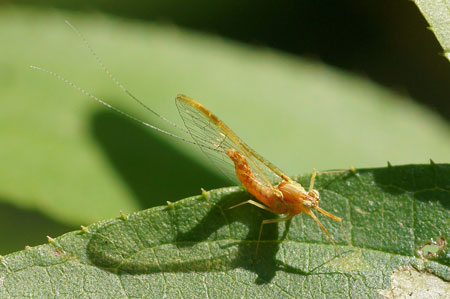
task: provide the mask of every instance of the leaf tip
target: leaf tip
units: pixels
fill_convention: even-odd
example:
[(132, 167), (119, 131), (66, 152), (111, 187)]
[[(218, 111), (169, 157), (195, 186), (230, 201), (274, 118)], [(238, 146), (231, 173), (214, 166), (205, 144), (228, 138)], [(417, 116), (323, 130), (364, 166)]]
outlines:
[(56, 243), (55, 239), (49, 236), (46, 236), (47, 239), (49, 243), (54, 245)]
[(168, 201), (166, 201), (168, 208), (172, 209), (174, 207), (172, 202)]
[(88, 233), (88, 228), (82, 225), (79, 227), (81, 227), (81, 231), (84, 233)]
[(450, 50), (444, 50), (443, 52), (439, 52), (439, 55), (444, 57), (448, 59), (450, 59)]
[(430, 160), (430, 165), (434, 167), (435, 166), (435, 162), (431, 159)]
[(388, 161), (387, 162), (387, 166), (388, 168), (392, 168), (392, 164)]
[(124, 220), (125, 222), (127, 219), (127, 215), (122, 211), (118, 212), (120, 213), (120, 219)]
[(203, 197), (203, 198), (207, 200), (208, 198), (208, 193), (205, 189), (201, 188), (201, 193)]

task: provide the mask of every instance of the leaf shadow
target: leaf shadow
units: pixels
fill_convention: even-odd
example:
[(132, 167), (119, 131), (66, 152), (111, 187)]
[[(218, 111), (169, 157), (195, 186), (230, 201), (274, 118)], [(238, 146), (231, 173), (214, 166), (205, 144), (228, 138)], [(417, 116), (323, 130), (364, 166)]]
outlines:
[[(164, 205), (168, 200), (175, 201), (188, 195), (198, 193), (200, 186), (209, 189), (227, 185), (228, 181), (200, 164), (193, 162), (186, 155), (172, 147), (155, 133), (128, 119), (114, 112), (102, 108), (96, 111), (91, 117), (91, 135), (97, 142), (111, 164), (129, 187), (143, 208)], [(91, 261), (105, 269), (115, 272), (114, 265), (120, 264), (120, 271), (135, 274), (161, 272), (187, 272), (198, 271), (207, 272), (225, 268), (229, 269), (242, 268), (250, 270), (258, 274), (258, 283), (270, 282), (278, 268), (275, 256), (279, 249), (278, 232), (278, 225), (269, 225), (264, 228), (262, 239), (274, 241), (262, 241), (259, 252), (255, 257), (257, 236), (262, 219), (274, 218), (273, 214), (264, 211), (254, 212), (255, 207), (244, 207), (226, 213), (233, 216), (231, 222), (226, 222), (221, 216), (224, 211), (219, 211), (217, 207), (224, 206), (231, 206), (248, 197), (248, 193), (242, 191), (238, 200), (225, 197), (215, 204), (210, 211), (192, 230), (176, 235), (177, 243), (181, 244), (188, 239), (184, 245), (177, 245), (181, 250), (186, 249), (204, 241), (222, 227), (238, 222), (247, 227), (248, 231), (243, 243), (238, 239), (238, 251), (233, 253), (232, 260), (228, 256), (224, 256), (205, 259), (199, 258), (191, 261), (159, 263), (139, 263), (118, 261), (115, 257), (105, 260), (104, 252), (99, 252), (99, 242), (104, 242), (102, 235), (109, 228), (95, 232), (96, 237), (91, 239), (88, 246), (88, 250)]]
[(155, 132), (133, 121), (105, 108), (101, 108), (94, 113), (91, 118), (91, 135), (98, 144), (109, 162), (128, 187), (142, 208), (152, 207), (166, 204), (166, 201), (174, 201), (198, 193), (201, 188), (211, 189), (226, 186), (230, 182), (202, 164), (194, 161), (186, 154), (167, 143)]
[[(229, 207), (249, 199), (249, 195), (246, 191), (230, 193), (212, 200), (206, 200), (202, 203), (209, 207), (206, 215), (197, 220), (195, 226), (183, 232), (177, 230), (175, 239), (159, 245), (160, 249), (158, 253), (152, 246), (137, 248), (121, 248), (113, 241), (131, 237), (116, 229), (116, 225), (130, 226), (129, 231), (135, 231), (139, 235), (138, 229), (128, 221), (118, 220), (109, 226), (103, 226), (93, 232), (87, 247), (88, 256), (91, 262), (103, 270), (121, 274), (136, 274), (191, 272), (216, 272), (240, 268), (257, 274), (256, 284), (265, 284), (271, 282), (278, 270), (305, 275), (315, 274), (296, 268), (276, 259), (282, 241), (286, 238), (291, 222), (287, 222), (281, 236), (279, 230), (279, 224), (265, 225), (257, 255), (256, 249), (261, 220), (276, 218), (273, 214), (249, 205), (230, 210)], [(191, 161), (185, 154), (173, 148), (155, 133), (126, 118), (106, 109), (101, 109), (93, 114), (91, 122), (92, 137), (97, 141), (111, 164), (129, 187), (143, 207), (149, 207), (165, 205), (167, 200), (175, 201), (190, 194), (197, 193), (200, 187), (210, 189), (228, 184), (225, 179), (203, 166)], [(192, 222), (192, 219), (182, 219), (186, 213), (177, 210), (177, 222)], [(212, 255), (209, 247), (213, 243), (218, 246)], [(163, 246), (176, 248), (171, 251)], [(166, 205), (169, 215), (171, 207)], [(207, 251), (198, 250), (203, 246)], [(197, 205), (190, 209), (199, 209)]]
[[(386, 168), (358, 170), (361, 175), (365, 172), (372, 173), (375, 185), (388, 194), (391, 199), (389, 203), (383, 202), (384, 211), (395, 211), (395, 213), (384, 213), (383, 226), (374, 226), (371, 233), (382, 241), (366, 240), (365, 245), (371, 244), (378, 250), (388, 250), (397, 254), (412, 255), (418, 256), (418, 252), (423, 244), (441, 238), (448, 239), (448, 217), (450, 210), (449, 194), (450, 190), (450, 164), (436, 164), (432, 162), (427, 165), (410, 165), (394, 166), (390, 165)], [(443, 264), (450, 265), (450, 249), (446, 248), (441, 254), (431, 259)], [(390, 234), (389, 228), (394, 228), (398, 237), (380, 239)]]
[[(203, 240), (199, 239), (199, 242), (213, 238), (217, 240), (220, 252), (224, 254), (209, 260), (207, 266), (203, 271), (220, 271), (239, 268), (254, 272), (258, 277), (254, 283), (260, 284), (269, 283), (274, 277), (277, 270), (279, 270), (279, 266), (275, 257), (280, 247), (280, 241), (285, 237), (288, 229), (279, 240), (279, 225), (266, 225), (263, 230), (259, 247), (257, 252), (257, 242), (261, 223), (263, 219), (269, 219), (278, 217), (273, 214), (250, 205), (243, 206), (232, 209), (228, 208), (248, 199), (249, 195), (247, 192), (243, 191), (236, 194), (225, 196), (212, 206), (210, 212), (197, 223), (198, 224), (189, 231), (177, 235), (177, 241), (181, 241), (179, 247), (180, 249), (193, 247), (194, 243), (184, 243), (185, 240), (195, 240), (196, 236), (202, 236)], [(222, 234), (222, 239), (226, 242), (221, 243), (221, 237), (216, 233), (224, 227), (228, 228), (227, 233)], [(179, 269), (184, 269), (184, 265), (178, 265)], [(224, 219), (219, 222), (218, 219)]]
[[(389, 166), (386, 168), (372, 169), (367, 171), (373, 172), (374, 182), (384, 191), (393, 195), (399, 195), (405, 193), (413, 193), (415, 199), (424, 202), (439, 202), (445, 209), (450, 210), (450, 202), (447, 193), (450, 189), (450, 186), (446, 178), (450, 177), (450, 164), (434, 164), (433, 162), (428, 165), (415, 165)], [(361, 170), (363, 173), (365, 170)]]
[[(133, 275), (159, 273), (224, 272), (240, 268), (257, 274), (255, 284), (269, 284), (275, 276), (277, 271), (281, 271), (305, 275), (318, 275), (292, 266), (276, 259), (281, 243), (289, 231), (290, 222), (287, 222), (282, 235), (279, 234), (279, 224), (265, 225), (257, 255), (256, 247), (261, 220), (274, 218), (273, 214), (256, 208), (252, 206), (244, 206), (231, 210), (227, 208), (248, 198), (248, 193), (244, 191), (231, 193), (211, 202), (205, 203), (210, 207), (209, 212), (197, 222), (195, 226), (185, 232), (177, 232), (175, 239), (162, 244), (135, 249), (125, 248), (119, 248), (114, 238), (123, 238), (123, 233), (117, 231), (114, 225), (102, 227), (93, 232), (87, 247), (89, 259), (97, 266), (103, 270), (123, 275)], [(174, 207), (167, 207), (164, 211), (171, 213)], [(118, 220), (123, 225), (128, 225), (128, 221)], [(198, 206), (202, 204), (197, 200), (193, 203)], [(140, 226), (130, 224), (135, 229)], [(182, 222), (187, 219), (178, 220)]]

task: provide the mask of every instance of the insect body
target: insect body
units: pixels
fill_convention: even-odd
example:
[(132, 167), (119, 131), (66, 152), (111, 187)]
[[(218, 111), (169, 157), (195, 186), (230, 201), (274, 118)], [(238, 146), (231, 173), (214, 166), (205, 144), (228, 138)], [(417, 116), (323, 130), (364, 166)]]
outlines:
[[(314, 209), (320, 213), (343, 224), (341, 218), (335, 216), (319, 207), (320, 199), (320, 192), (313, 188), (318, 171), (314, 170), (308, 191), (303, 188), (303, 186), (286, 175), (274, 165), (262, 157), (242, 141), (233, 131), (208, 109), (194, 100), (184, 95), (178, 95), (176, 99), (180, 114), (193, 138), (207, 156), (215, 163), (221, 162), (219, 168), (224, 170), (227, 161), (222, 157), (226, 155), (232, 162), (234, 174), (242, 184), (259, 202), (249, 200), (232, 207), (233, 208), (245, 204), (251, 204), (274, 213), (288, 215), (284, 217), (265, 220), (261, 223), (258, 240), (258, 245), (264, 224), (275, 223), (289, 220), (296, 215), (303, 212), (312, 217), (328, 237), (334, 245), (333, 239), (312, 211)], [(273, 186), (270, 177), (281, 180), (277, 185)]]

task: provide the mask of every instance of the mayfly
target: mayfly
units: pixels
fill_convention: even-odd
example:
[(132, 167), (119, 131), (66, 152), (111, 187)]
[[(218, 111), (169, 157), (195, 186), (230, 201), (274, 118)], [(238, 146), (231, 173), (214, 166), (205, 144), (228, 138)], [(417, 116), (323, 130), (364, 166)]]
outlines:
[(330, 240), (332, 244), (336, 246), (332, 237), (313, 212), (314, 210), (342, 224), (342, 219), (320, 208), (319, 204), (321, 199), (319, 191), (314, 188), (315, 180), (318, 172), (314, 169), (308, 190), (285, 174), (280, 169), (264, 158), (242, 141), (230, 128), (208, 109), (196, 101), (184, 95), (177, 95), (176, 100), (177, 107), (187, 129), (182, 128), (160, 115), (142, 102), (123, 86), (106, 67), (79, 31), (67, 21), (65, 22), (76, 32), (102, 69), (113, 81), (117, 86), (135, 101), (146, 109), (171, 125), (191, 135), (194, 141), (188, 140), (140, 120), (120, 110), (76, 85), (58, 74), (36, 66), (31, 67), (50, 74), (65, 82), (82, 93), (109, 108), (144, 125), (162, 133), (189, 143), (197, 144), (210, 160), (226, 175), (233, 180), (237, 179), (258, 201), (251, 199), (231, 207), (230, 209), (246, 204), (250, 204), (273, 213), (283, 215), (285, 217), (263, 220), (261, 224), (258, 237), (257, 251), (264, 225), (286, 221), (301, 213), (307, 214), (315, 221)]

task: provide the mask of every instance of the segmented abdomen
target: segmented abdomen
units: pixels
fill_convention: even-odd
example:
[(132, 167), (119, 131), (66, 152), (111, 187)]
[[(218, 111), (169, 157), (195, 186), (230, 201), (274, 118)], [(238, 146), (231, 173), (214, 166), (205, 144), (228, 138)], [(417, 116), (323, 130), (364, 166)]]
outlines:
[(260, 181), (260, 179), (254, 174), (247, 161), (238, 151), (232, 148), (230, 148), (225, 152), (230, 158), (233, 162), (235, 166), (235, 171), (237, 176), (239, 180), (248, 191), (251, 194), (257, 199), (265, 205), (270, 208), (277, 213), (282, 214), (287, 213), (286, 208), (280, 200), (280, 197), (276, 194), (274, 189)]

